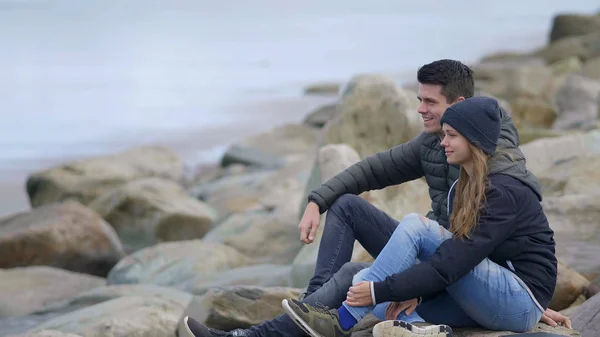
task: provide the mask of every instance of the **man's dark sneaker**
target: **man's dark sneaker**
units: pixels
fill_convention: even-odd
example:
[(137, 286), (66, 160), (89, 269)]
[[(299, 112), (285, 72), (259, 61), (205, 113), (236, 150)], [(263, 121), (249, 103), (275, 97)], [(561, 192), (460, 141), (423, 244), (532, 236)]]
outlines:
[(413, 324), (402, 321), (394, 320), (382, 321), (373, 327), (373, 337), (452, 337), (452, 329), (446, 325), (434, 325), (419, 323), (420, 324), (415, 323)]
[(245, 330), (239, 329), (228, 332), (210, 328), (207, 327), (196, 320), (188, 316), (185, 316), (182, 322), (183, 328), (179, 330), (185, 335), (178, 337), (248, 337), (251, 335)]
[(294, 299), (283, 299), (282, 304), (283, 308), (293, 321), (308, 334), (313, 337), (349, 337), (351, 334), (352, 328), (347, 330), (342, 328), (339, 320), (339, 316), (336, 309), (318, 308), (298, 301)]

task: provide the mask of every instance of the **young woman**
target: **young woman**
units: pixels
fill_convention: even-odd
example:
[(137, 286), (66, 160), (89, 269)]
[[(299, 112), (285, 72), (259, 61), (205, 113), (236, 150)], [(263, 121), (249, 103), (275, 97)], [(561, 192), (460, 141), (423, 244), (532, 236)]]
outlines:
[[(355, 324), (372, 310), (385, 310), (387, 320), (374, 327), (374, 336), (452, 336), (451, 327), (482, 327), (493, 330), (528, 331), (539, 321), (549, 304), (555, 288), (557, 272), (553, 234), (540, 203), (541, 198), (525, 183), (511, 176), (488, 172), (488, 160), (495, 152), (500, 130), (500, 114), (497, 100), (485, 97), (468, 98), (448, 108), (441, 119), (443, 133), (442, 142), (449, 164), (460, 165), (460, 176), (449, 191), (450, 232), (432, 220), (416, 214), (410, 214), (403, 219), (387, 244), (370, 267), (358, 273), (345, 301), (339, 309), (327, 310), (289, 299), (284, 300), (282, 304), (289, 316), (303, 329), (312, 336), (338, 337), (350, 335)], [(438, 325), (419, 327), (409, 322), (424, 321)]]

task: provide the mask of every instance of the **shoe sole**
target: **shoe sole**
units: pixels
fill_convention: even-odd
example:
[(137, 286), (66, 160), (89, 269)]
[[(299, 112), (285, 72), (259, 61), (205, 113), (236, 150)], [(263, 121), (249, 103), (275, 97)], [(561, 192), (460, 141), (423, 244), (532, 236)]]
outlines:
[(451, 337), (453, 336), (452, 329), (446, 325), (435, 325), (424, 327), (419, 327), (403, 321), (392, 320), (379, 323), (373, 327), (373, 337)]
[(310, 336), (315, 337), (327, 337), (320, 334), (315, 331), (294, 312), (290, 306), (286, 298), (282, 302), (282, 306), (284, 310), (290, 317), (304, 332)]
[(196, 337), (192, 332), (189, 327), (187, 321), (188, 323), (188, 320), (189, 316), (185, 316), (182, 323), (184, 327), (184, 329), (182, 329), (185, 334), (185, 336), (178, 336), (181, 337)]

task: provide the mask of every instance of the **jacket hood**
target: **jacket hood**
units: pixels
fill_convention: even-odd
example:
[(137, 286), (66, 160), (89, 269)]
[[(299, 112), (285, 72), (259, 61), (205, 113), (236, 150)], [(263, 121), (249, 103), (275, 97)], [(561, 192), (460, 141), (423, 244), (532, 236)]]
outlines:
[(495, 154), (491, 157), (489, 169), (490, 174), (503, 174), (511, 176), (519, 180), (531, 188), (536, 194), (539, 200), (542, 201), (542, 190), (538, 178), (532, 172), (527, 170), (526, 165), (526, 160), (522, 151), (518, 148), (519, 142), (518, 132), (510, 116), (502, 109), (502, 124), (500, 136), (498, 143), (498, 147)]

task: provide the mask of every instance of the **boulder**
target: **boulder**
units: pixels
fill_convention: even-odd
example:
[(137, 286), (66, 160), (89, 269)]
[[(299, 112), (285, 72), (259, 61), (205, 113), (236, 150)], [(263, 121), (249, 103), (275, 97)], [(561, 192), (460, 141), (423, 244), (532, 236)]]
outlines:
[(289, 160), (296, 159), (314, 151), (317, 143), (318, 135), (318, 129), (305, 125), (288, 124), (279, 126), (270, 131), (254, 135), (242, 141), (232, 145), (225, 153), (221, 160), (221, 166), (224, 167), (234, 164), (241, 164), (266, 169), (276, 169), (285, 166)]
[(70, 299), (64, 301), (56, 302), (33, 314), (25, 316), (12, 317), (0, 319), (0, 332), (12, 334), (22, 333), (33, 329), (42, 323), (73, 312), (111, 300), (126, 296), (132, 296), (163, 299), (169, 301), (174, 301), (184, 308), (191, 302), (192, 295), (176, 289), (151, 285), (145, 285), (137, 284), (135, 285), (119, 285), (103, 286), (87, 291), (82, 292)]
[[(195, 319), (209, 327), (228, 331), (238, 328), (248, 328), (273, 318), (284, 313), (281, 303), (284, 298), (298, 298), (301, 289), (274, 287), (276, 288), (267, 288), (243, 286), (238, 287), (216, 288), (211, 290), (202, 296), (195, 297), (186, 309), (182, 317), (189, 316)], [(180, 336), (184, 336), (180, 331)]]
[(220, 219), (224, 219), (233, 213), (239, 213), (247, 211), (264, 209), (260, 202), (261, 195), (259, 195), (258, 190), (270, 181), (277, 171), (276, 169), (245, 172), (241, 174), (230, 175), (226, 175), (216, 180), (198, 185), (190, 189), (190, 194), (217, 210)]
[(40, 267), (31, 267), (4, 269), (0, 269), (0, 317), (18, 316), (25, 315), (38, 311), (51, 304), (69, 299), (84, 291), (101, 286), (105, 283), (105, 279), (98, 277), (85, 274), (81, 274), (50, 267), (38, 266)]
[(596, 337), (600, 328), (600, 294), (597, 294), (581, 305), (570, 318), (571, 319), (573, 328), (581, 332), (582, 337)]
[(561, 78), (559, 77), (567, 76), (573, 73), (579, 72), (582, 70), (583, 64), (578, 57), (573, 56), (569, 58), (558, 61), (550, 65), (549, 67), (553, 76)]
[(555, 164), (550, 168), (537, 174), (543, 189), (544, 196), (582, 195), (595, 195), (600, 185), (600, 154), (589, 154), (565, 159)]
[(542, 204), (551, 226), (555, 233), (556, 249), (556, 255), (567, 265), (587, 277), (595, 276), (600, 269), (600, 262), (597, 258), (600, 254), (600, 247), (596, 244), (600, 238), (600, 228), (598, 221), (600, 214), (600, 206), (597, 201), (600, 197), (600, 191), (593, 194), (580, 194), (549, 197), (545, 198)]
[(153, 177), (159, 177), (176, 181), (180, 181), (183, 176), (183, 164), (175, 153), (165, 148), (159, 147), (140, 147), (134, 149), (111, 155), (95, 157), (74, 162), (32, 174), (27, 180), (27, 191), (32, 207), (69, 199), (76, 200), (86, 205), (100, 195), (126, 182), (142, 178)]
[(59, 331), (53, 330), (38, 330), (40, 331), (35, 331), (27, 332), (20, 334), (13, 334), (6, 336), (9, 337), (81, 337), (83, 336), (68, 333), (64, 333)]
[(145, 178), (126, 183), (103, 194), (90, 203), (89, 207), (94, 210), (115, 228), (127, 252), (132, 252), (160, 242), (184, 240), (202, 238), (212, 227), (217, 218), (217, 212), (213, 208), (191, 196), (178, 184), (173, 181), (160, 178)]
[(185, 290), (195, 295), (202, 295), (212, 288), (220, 287), (237, 286), (279, 287), (287, 287), (291, 286), (291, 266), (286, 265), (262, 264), (260, 265), (254, 265), (236, 268), (220, 272), (212, 273), (194, 283), (191, 282), (186, 285)]
[(585, 62), (590, 59), (600, 56), (600, 32), (596, 32), (581, 36), (573, 36), (560, 39), (548, 45), (535, 50), (532, 55), (543, 58), (548, 65), (559, 61), (573, 57), (576, 57)]
[(54, 318), (39, 325), (35, 330), (56, 330), (67, 333), (71, 333), (89, 337), (118, 337), (122, 336), (137, 337), (175, 337), (177, 323), (185, 307), (173, 300), (156, 297), (134, 296), (124, 296), (94, 305)]
[(60, 312), (72, 312), (87, 307), (111, 300), (126, 296), (151, 297), (169, 300), (178, 303), (181, 307), (186, 307), (192, 299), (193, 295), (189, 293), (173, 288), (147, 284), (121, 284), (117, 285), (103, 285), (80, 293), (67, 300), (56, 302), (52, 305), (48, 306), (43, 310), (37, 313)]
[(534, 140), (542, 138), (550, 138), (563, 136), (569, 133), (564, 131), (558, 130), (554, 130), (541, 127), (530, 127), (524, 126), (526, 127), (519, 127), (518, 129), (519, 137), (519, 141), (521, 145), (526, 144)]
[(600, 57), (595, 57), (597, 58), (590, 59), (586, 61), (583, 65), (581, 72), (583, 75), (589, 78), (597, 80), (600, 80)]
[(558, 267), (558, 276), (556, 288), (550, 303), (549, 307), (557, 312), (565, 309), (572, 305), (586, 290), (590, 286), (590, 281), (580, 274), (570, 268), (564, 264), (559, 262)]
[(255, 211), (262, 211), (280, 214), (285, 220), (297, 219), (298, 206), (305, 196), (304, 188), (309, 177), (313, 161), (310, 157), (301, 157), (292, 160), (283, 168), (260, 171), (252, 171), (242, 174), (231, 176), (225, 176), (215, 181), (195, 187), (190, 193), (217, 210), (222, 221), (231, 214)]
[(555, 99), (557, 110), (557, 117), (552, 127), (555, 129), (563, 130), (574, 129), (578, 130), (595, 128), (598, 117), (598, 107), (600, 100), (600, 81), (590, 79), (578, 74), (573, 74), (568, 76), (562, 86), (556, 94)]
[(559, 137), (540, 139), (525, 144), (521, 148), (527, 160), (528, 169), (538, 176), (542, 184), (544, 196), (542, 203), (550, 224), (555, 233), (556, 247), (556, 255), (568, 266), (587, 277), (593, 276), (600, 268), (600, 263), (596, 257), (600, 254), (600, 249), (596, 243), (600, 238), (600, 227), (597, 220), (600, 216), (600, 209), (597, 202), (598, 194), (598, 181), (597, 172), (599, 168), (600, 146), (600, 130), (594, 130), (587, 132), (579, 132)]
[(118, 237), (113, 228), (94, 212), (75, 201), (68, 201), (63, 203), (42, 206), (27, 212), (20, 213), (0, 220), (0, 268), (7, 268), (40, 265), (51, 266), (77, 272), (86, 273), (104, 277), (112, 267), (125, 255)]
[(307, 94), (334, 95), (333, 96), (337, 95), (340, 90), (341, 84), (336, 82), (325, 82), (321, 83), (316, 83), (309, 85), (304, 88), (304, 93)]
[(264, 212), (249, 212), (245, 213), (233, 214), (217, 227), (208, 233), (203, 241), (210, 242), (218, 242), (234, 248), (242, 254), (258, 263), (290, 264), (302, 246), (302, 242), (298, 238), (298, 223), (295, 217), (284, 218), (277, 214), (273, 214)]
[(527, 159), (527, 168), (537, 175), (559, 163), (565, 160), (583, 156), (600, 154), (600, 130), (594, 130), (584, 133), (573, 133), (558, 137), (540, 139), (530, 142), (520, 147)]
[(332, 103), (330, 104), (324, 105), (320, 107), (308, 114), (305, 118), (303, 123), (307, 125), (315, 127), (320, 128), (324, 127), (327, 123), (335, 118), (338, 114), (338, 110), (337, 103)]
[(338, 103), (339, 115), (325, 126), (323, 144), (334, 144), (345, 143), (354, 148), (362, 158), (387, 149), (410, 140), (423, 130), (422, 120), (417, 112), (418, 101), (415, 93), (399, 87), (390, 78), (379, 75), (359, 75), (352, 78), (346, 86)]
[(110, 272), (107, 279), (108, 285), (119, 284), (150, 284), (173, 287), (179, 289), (185, 290), (186, 285), (213, 273), (222, 271), (250, 264), (251, 260), (230, 247), (221, 244), (205, 242), (198, 240), (162, 243), (143, 249), (122, 259)]
[(592, 15), (570, 14), (559, 14), (554, 17), (550, 34), (550, 43), (567, 37), (580, 36), (600, 31), (600, 17)]
[(473, 66), (474, 76), (477, 88), (487, 93), (491, 96), (506, 100), (512, 109), (511, 115), (516, 126), (547, 127), (551, 125), (555, 117), (555, 113), (550, 100), (552, 94), (548, 92), (553, 84), (552, 70), (539, 58), (533, 57), (523, 57), (515, 59), (488, 61)]

